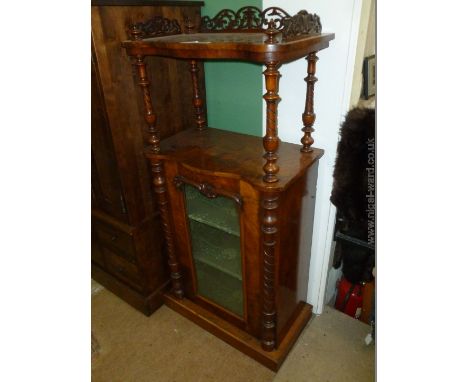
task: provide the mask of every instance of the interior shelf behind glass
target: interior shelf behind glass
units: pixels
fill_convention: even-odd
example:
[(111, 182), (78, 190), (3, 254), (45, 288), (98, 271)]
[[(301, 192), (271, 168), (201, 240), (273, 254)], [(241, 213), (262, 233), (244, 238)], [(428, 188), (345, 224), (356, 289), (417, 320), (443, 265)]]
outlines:
[(243, 298), (242, 281), (235, 278), (230, 275), (202, 262), (195, 260), (196, 270), (197, 268), (198, 289), (198, 293), (240, 316), (243, 316)]
[(210, 226), (191, 219), (189, 219), (192, 238), (192, 250), (194, 258), (199, 261), (209, 265), (242, 281), (240, 245), (239, 237), (227, 233), (214, 228)]
[(239, 216), (234, 201), (225, 197), (219, 197), (211, 199), (204, 196), (192, 186), (186, 185), (185, 190), (189, 218), (194, 220), (211, 226), (229, 233), (233, 235), (240, 236), (239, 227)]

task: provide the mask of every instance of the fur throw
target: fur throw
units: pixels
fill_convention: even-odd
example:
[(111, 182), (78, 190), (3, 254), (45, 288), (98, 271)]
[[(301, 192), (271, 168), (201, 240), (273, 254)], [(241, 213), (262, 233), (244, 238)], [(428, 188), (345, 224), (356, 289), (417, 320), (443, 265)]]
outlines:
[[(337, 151), (337, 155), (333, 177), (334, 177), (333, 188), (330, 200), (337, 208), (340, 212), (340, 214), (346, 221), (365, 225), (365, 236), (367, 236), (367, 200), (366, 196), (368, 184), (367, 182), (368, 154), (368, 140), (375, 140), (375, 110), (355, 108), (349, 111), (340, 131), (341, 138), (338, 144)], [(360, 238), (364, 239), (361, 233)]]
[[(369, 151), (368, 146), (369, 141), (375, 143), (375, 109), (368, 109), (356, 108), (349, 111), (341, 128), (340, 133), (341, 138), (338, 144), (336, 161), (333, 175), (334, 179), (333, 188), (330, 200), (337, 208), (337, 219), (336, 228), (345, 234), (362, 240), (367, 241), (368, 219), (367, 215), (368, 203), (367, 197), (368, 183), (367, 168), (369, 167), (368, 160)], [(336, 246), (333, 267), (338, 268), (343, 258), (343, 273), (350, 282), (355, 283), (362, 281), (368, 281), (373, 278), (371, 272), (374, 265), (374, 251), (339, 240)]]

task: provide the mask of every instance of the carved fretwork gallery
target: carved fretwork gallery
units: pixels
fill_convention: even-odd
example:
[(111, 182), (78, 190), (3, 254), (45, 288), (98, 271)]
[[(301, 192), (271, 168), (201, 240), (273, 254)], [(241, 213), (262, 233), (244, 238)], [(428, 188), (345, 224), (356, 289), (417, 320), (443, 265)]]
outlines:
[[(278, 370), (295, 341), (311, 316), (311, 306), (306, 303), (308, 267), (310, 256), (314, 199), (318, 161), (324, 150), (312, 147), (315, 118), (314, 103), (314, 86), (318, 51), (327, 48), (334, 35), (322, 32), (320, 17), (303, 10), (292, 16), (280, 8), (273, 7), (262, 10), (249, 6), (235, 11), (224, 9), (212, 18), (204, 16), (198, 24), (186, 18), (182, 28), (177, 21), (159, 17), (127, 26), (129, 39), (121, 44), (133, 59), (139, 85), (142, 91), (147, 143), (145, 154), (150, 164), (166, 242), (171, 285), (164, 297), (164, 303), (273, 370)], [(204, 60), (223, 59), (249, 61), (265, 66), (266, 135), (262, 138), (220, 130), (207, 125), (200, 73)], [(152, 97), (147, 69), (145, 62), (151, 60), (151, 55), (187, 60), (191, 81), (194, 123), (191, 127), (161, 141)], [(307, 62), (305, 73), (306, 92), (301, 145), (281, 142), (278, 131), (280, 65), (305, 57)]]
[(303, 10), (292, 16), (282, 9), (277, 7), (269, 7), (262, 11), (258, 8), (253, 6), (247, 6), (240, 9), (236, 12), (229, 9), (225, 9), (219, 12), (215, 17), (211, 18), (204, 16), (201, 23), (200, 32), (206, 33), (221, 32), (265, 32), (269, 29), (273, 29), (282, 33), (283, 40), (290, 39), (297, 36), (312, 34), (320, 34), (322, 29), (320, 18), (315, 14), (311, 14)]

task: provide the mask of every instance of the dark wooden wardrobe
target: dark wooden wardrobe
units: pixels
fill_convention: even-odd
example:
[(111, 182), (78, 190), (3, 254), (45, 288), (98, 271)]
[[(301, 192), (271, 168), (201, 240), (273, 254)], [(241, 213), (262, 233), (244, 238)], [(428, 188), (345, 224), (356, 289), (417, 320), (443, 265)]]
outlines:
[[(129, 58), (121, 47), (121, 42), (128, 39), (127, 26), (157, 16), (177, 21), (181, 26), (187, 17), (198, 23), (200, 18), (201, 1), (142, 1), (92, 0), (92, 7), (91, 73), (92, 93), (92, 252), (92, 278), (145, 314), (149, 315), (162, 304), (161, 291), (169, 280), (163, 234), (152, 187), (150, 170), (143, 154), (145, 121), (137, 76)], [(194, 114), (185, 112), (192, 109), (192, 96), (190, 68), (187, 62), (174, 59), (156, 58), (150, 64), (150, 79), (152, 91), (157, 95), (154, 104), (158, 118), (157, 124), (163, 139), (192, 126), (196, 126)], [(205, 98), (205, 89), (201, 87), (201, 96)], [(204, 79), (203, 66), (200, 73)]]

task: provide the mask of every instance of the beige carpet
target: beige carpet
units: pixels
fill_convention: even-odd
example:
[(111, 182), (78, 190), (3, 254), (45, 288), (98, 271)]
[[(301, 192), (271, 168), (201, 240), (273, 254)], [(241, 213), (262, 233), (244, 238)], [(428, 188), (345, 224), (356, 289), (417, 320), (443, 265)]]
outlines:
[(233, 382), (303, 382), (315, 381), (320, 382), (361, 382), (374, 381), (374, 345), (366, 346), (363, 339), (369, 331), (370, 327), (339, 312), (327, 307), (322, 315), (312, 319), (294, 347), (277, 375), (271, 371), (168, 308), (163, 306), (149, 318), (135, 310), (105, 289), (103, 289), (92, 295), (92, 332), (99, 345), (99, 350), (92, 358), (92, 382), (208, 382), (212, 381)]

